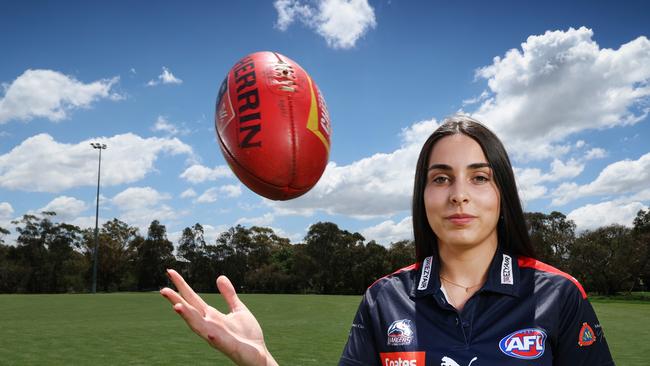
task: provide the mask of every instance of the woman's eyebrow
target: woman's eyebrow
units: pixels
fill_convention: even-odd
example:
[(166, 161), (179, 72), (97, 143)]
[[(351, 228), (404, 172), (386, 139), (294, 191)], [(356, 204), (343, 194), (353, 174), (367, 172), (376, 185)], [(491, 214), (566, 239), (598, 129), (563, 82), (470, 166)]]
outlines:
[(467, 166), (469, 167), (467, 168), (472, 169), (476, 169), (483, 168), (488, 167), (486, 168), (491, 168), (491, 165), (488, 163), (474, 163)]
[[(438, 170), (453, 170), (451, 166), (446, 164), (433, 164), (427, 169), (430, 170), (428, 171), (437, 169)], [(478, 169), (488, 167), (486, 168), (491, 168), (490, 164), (486, 162), (481, 162), (483, 163), (473, 163), (468, 165), (467, 168), (470, 169)]]
[(432, 164), (428, 169), (429, 171), (432, 170), (436, 169), (441, 170), (452, 170), (452, 168), (450, 165), (444, 164)]

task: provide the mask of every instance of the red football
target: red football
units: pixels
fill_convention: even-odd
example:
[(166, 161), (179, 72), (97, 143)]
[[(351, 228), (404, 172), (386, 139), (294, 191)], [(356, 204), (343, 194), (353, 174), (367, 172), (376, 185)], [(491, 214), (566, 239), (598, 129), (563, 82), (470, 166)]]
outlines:
[(243, 183), (256, 193), (273, 200), (288, 200), (304, 194), (317, 183), (327, 164), (330, 145), (330, 121), (324, 99), (314, 81), (296, 62), (276, 52), (257, 52), (244, 57), (231, 68), (220, 88), (216, 105), (215, 126), (222, 153), (232, 170)]

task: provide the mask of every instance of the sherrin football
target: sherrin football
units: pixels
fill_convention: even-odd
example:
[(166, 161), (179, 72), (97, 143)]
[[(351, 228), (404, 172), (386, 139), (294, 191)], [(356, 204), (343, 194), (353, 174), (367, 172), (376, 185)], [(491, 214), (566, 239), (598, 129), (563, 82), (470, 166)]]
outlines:
[(314, 186), (322, 175), (328, 161), (330, 145), (330, 121), (325, 102), (316, 84), (296, 62), (276, 52), (257, 52), (244, 57), (231, 68), (220, 88), (216, 105), (215, 126), (221, 150), (232, 171), (249, 188), (256, 193), (273, 200), (288, 200), (304, 194)]

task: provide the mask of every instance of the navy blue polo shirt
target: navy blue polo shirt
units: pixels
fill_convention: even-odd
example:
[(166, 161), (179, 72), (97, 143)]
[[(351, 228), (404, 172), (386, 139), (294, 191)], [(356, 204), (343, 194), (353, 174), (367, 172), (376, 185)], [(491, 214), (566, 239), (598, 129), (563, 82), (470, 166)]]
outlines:
[(439, 264), (436, 257), (428, 257), (422, 262), (402, 269), (377, 281), (366, 291), (355, 318), (339, 365), (425, 366), (554, 365), (613, 365), (603, 330), (583, 289), (575, 278), (548, 265), (530, 258), (509, 255), (498, 249), (489, 267), (487, 282), (466, 303), (461, 313), (448, 303), (439, 281)]

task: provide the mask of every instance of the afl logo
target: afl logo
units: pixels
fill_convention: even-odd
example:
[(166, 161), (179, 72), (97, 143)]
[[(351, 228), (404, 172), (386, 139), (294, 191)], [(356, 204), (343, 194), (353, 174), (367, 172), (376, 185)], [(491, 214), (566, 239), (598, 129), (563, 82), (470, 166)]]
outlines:
[(544, 352), (545, 346), (546, 333), (541, 329), (537, 328), (529, 328), (516, 331), (503, 338), (499, 343), (500, 350), (505, 354), (511, 357), (530, 360), (531, 359), (536, 359), (542, 356)]

